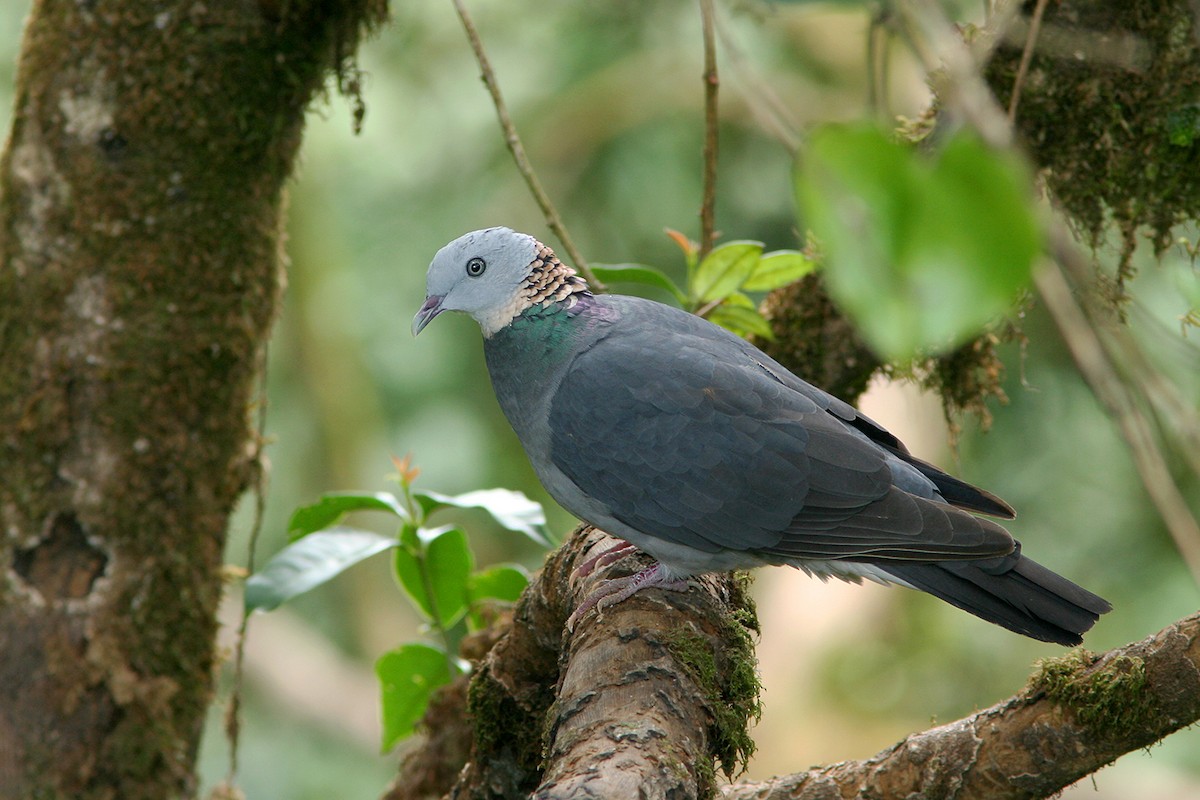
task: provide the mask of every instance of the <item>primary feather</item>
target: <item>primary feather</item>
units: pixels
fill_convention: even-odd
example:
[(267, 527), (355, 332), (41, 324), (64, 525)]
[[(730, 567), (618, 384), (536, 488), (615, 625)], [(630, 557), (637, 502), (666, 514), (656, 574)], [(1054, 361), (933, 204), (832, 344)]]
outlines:
[(894, 583), (926, 591), (984, 619), (1037, 639), (1074, 645), (1110, 606), (1106, 601), (1026, 558), (1004, 527), (970, 512), (1012, 518), (1012, 509), (1002, 501), (912, 456), (898, 439), (852, 407), (800, 379), (747, 342), (694, 315), (652, 301), (616, 295), (592, 296), (585, 282), (534, 238), (501, 227), (466, 234), (439, 251), (429, 268), (427, 300), (412, 323), (415, 334), (444, 309), (470, 313), (482, 326), (488, 369), (498, 400), (549, 493), (571, 513), (651, 554), (659, 564), (614, 589), (617, 600), (649, 585), (677, 586), (690, 575), (771, 564), (793, 565), (817, 576)]

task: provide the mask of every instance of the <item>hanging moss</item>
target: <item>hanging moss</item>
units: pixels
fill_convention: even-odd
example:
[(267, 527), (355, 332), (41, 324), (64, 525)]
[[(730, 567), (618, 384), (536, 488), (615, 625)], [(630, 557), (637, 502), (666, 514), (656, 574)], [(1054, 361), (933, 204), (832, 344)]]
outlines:
[(921, 386), (936, 393), (941, 399), (945, 416), (950, 428), (952, 438), (957, 436), (961, 427), (958, 421), (964, 414), (974, 415), (984, 431), (990, 427), (992, 415), (988, 404), (989, 400), (1004, 404), (1009, 400), (1002, 386), (1005, 366), (995, 350), (1002, 337), (994, 333), (986, 332), (977, 338), (943, 355), (927, 359), (914, 367), (914, 377)]
[[(827, 295), (822, 276), (814, 272), (792, 284), (770, 293), (764, 301), (761, 310), (771, 326), (775, 339), (753, 338), (753, 343), (800, 377), (850, 403), (856, 403), (881, 363), (847, 319)], [(804, 252), (820, 264), (820, 255), (810, 246)]]
[[(1035, 52), (1021, 86), (1015, 124), (1036, 165), (1045, 169), (1046, 183), (1058, 203), (1097, 245), (1111, 222), (1124, 238), (1118, 272), (1109, 282), (1115, 299), (1124, 298), (1124, 282), (1132, 275), (1131, 259), (1140, 231), (1147, 229), (1158, 253), (1171, 244), (1171, 227), (1200, 215), (1200, 52), (1194, 36), (1196, 7), (1188, 0), (1160, 0), (1149, 2), (1059, 0), (1047, 5)], [(986, 78), (1003, 105), (1009, 105), (1023, 50), (1027, 26), (1016, 25), (986, 68)], [(1026, 16), (1035, 3), (1024, 3)]]

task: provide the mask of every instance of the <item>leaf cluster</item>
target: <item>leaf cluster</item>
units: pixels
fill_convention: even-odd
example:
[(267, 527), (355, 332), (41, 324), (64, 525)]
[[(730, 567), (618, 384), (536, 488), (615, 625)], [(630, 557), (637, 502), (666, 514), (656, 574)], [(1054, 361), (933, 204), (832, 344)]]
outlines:
[[(504, 563), (477, 570), (466, 533), (456, 525), (429, 526), (430, 517), (447, 508), (481, 508), (506, 529), (523, 534), (544, 547), (553, 547), (541, 505), (519, 492), (502, 489), (479, 490), (453, 496), (430, 491), (413, 491), (411, 484), (417, 473), (405, 460), (398, 462), (400, 495), (387, 492), (333, 492), (294, 510), (289, 523), (289, 544), (246, 581), (244, 596), (246, 612), (268, 611), (309, 590), (326, 583), (350, 567), (380, 553), (391, 553), (394, 580), (437, 640), (406, 643), (380, 656), (374, 666), (380, 683), (383, 726), (382, 748), (386, 751), (413, 732), (435, 690), (470, 670), (470, 665), (457, 656), (457, 644), (467, 632), (486, 626), (488, 605), (515, 602), (530, 581), (527, 571), (518, 564)], [(393, 536), (338, 524), (346, 514), (364, 511), (383, 512), (399, 523)]]
[(730, 241), (715, 248), (703, 258), (699, 257), (699, 245), (677, 231), (667, 230), (668, 234), (683, 252), (687, 269), (686, 289), (679, 287), (659, 268), (639, 264), (593, 265), (593, 272), (607, 284), (638, 284), (664, 290), (681, 306), (742, 336), (753, 334), (767, 338), (773, 337), (770, 326), (747, 293), (771, 291), (789, 285), (812, 271), (816, 265), (805, 254), (794, 250), (781, 250), (765, 253), (763, 242), (746, 240)]

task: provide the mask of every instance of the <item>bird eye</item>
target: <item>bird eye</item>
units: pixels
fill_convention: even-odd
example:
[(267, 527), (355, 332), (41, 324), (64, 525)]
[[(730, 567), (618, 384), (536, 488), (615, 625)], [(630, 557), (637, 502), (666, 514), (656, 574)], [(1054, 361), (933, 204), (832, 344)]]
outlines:
[(480, 258), (476, 257), (470, 259), (466, 264), (466, 272), (469, 277), (478, 277), (484, 273), (486, 269), (486, 262)]

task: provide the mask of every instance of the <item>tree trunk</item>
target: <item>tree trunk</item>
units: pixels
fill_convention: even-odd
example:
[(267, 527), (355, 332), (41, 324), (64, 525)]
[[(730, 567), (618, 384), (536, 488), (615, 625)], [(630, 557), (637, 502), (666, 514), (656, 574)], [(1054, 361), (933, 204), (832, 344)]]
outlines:
[(382, 1), (221, 3), (42, 0), (30, 12), (20, 61), (13, 128), (0, 168), (0, 557), (4, 568), (0, 588), (0, 797), (157, 798), (195, 794), (193, 763), (211, 687), (222, 553), (228, 514), (259, 468), (252, 415), (267, 335), (280, 299), (283, 185), (293, 167), (306, 106), (331, 68), (340, 68), (364, 27), (383, 18)]

